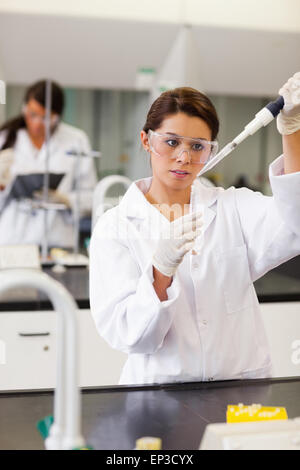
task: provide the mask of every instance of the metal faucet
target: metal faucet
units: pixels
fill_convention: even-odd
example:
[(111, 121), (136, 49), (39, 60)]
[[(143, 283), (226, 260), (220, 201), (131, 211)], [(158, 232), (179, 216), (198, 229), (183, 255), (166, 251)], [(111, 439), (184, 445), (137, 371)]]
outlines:
[(46, 274), (36, 269), (7, 269), (0, 271), (0, 294), (12, 288), (29, 287), (33, 287), (47, 294), (54, 308), (58, 315), (58, 334), (57, 357), (56, 387), (54, 393), (54, 420), (48, 436), (45, 441), (45, 448), (51, 450), (68, 450), (83, 447), (85, 444), (81, 431), (81, 401), (80, 392), (78, 384), (78, 356), (76, 313), (77, 306), (73, 298), (64, 286)]
[[(107, 192), (113, 185), (117, 184), (121, 184), (127, 189), (131, 185), (132, 181), (128, 177), (121, 175), (110, 175), (103, 178), (99, 181), (94, 190), (93, 198), (92, 219), (92, 231), (94, 227), (98, 218), (104, 213), (106, 209), (107, 209), (113, 206), (110, 204), (105, 204), (105, 197)], [(114, 201), (115, 204), (118, 201)]]

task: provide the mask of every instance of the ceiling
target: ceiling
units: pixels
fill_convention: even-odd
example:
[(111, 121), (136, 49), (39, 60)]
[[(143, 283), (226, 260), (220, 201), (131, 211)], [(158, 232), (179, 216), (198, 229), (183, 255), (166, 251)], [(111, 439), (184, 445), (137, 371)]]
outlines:
[[(41, 78), (49, 77), (59, 82), (64, 86), (90, 88), (119, 89), (134, 89), (137, 69), (143, 66), (154, 67), (159, 71), (179, 31), (179, 24), (127, 21), (108, 19), (1, 13), (0, 18), (0, 63), (4, 81), (10, 84), (27, 84)], [(199, 66), (201, 73), (201, 89), (211, 94), (262, 96), (275, 96), (279, 88), (291, 75), (300, 69), (300, 33), (292, 33), (192, 25), (192, 29), (199, 51)]]

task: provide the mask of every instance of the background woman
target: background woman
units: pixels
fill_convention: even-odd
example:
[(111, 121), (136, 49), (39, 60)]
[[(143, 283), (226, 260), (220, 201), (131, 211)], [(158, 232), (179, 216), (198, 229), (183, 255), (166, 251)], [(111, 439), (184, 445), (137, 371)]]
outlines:
[[(29, 87), (26, 92), (21, 115), (5, 123), (0, 130), (0, 190), (0, 201), (3, 207), (0, 213), (0, 244), (36, 243), (41, 245), (44, 235), (43, 211), (38, 209), (32, 209), (31, 205), (21, 200), (6, 201), (5, 187), (12, 183), (17, 174), (44, 173), (46, 169), (45, 124), (46, 108), (46, 81), (42, 80)], [(67, 154), (71, 150), (82, 152), (90, 152), (89, 140), (85, 132), (60, 121), (64, 108), (64, 96), (63, 91), (57, 83), (51, 81), (51, 134), (49, 144), (49, 157), (48, 168), (50, 173), (64, 173), (65, 175), (52, 198), (57, 202), (62, 202), (68, 208), (73, 208), (75, 199), (74, 188), (75, 183), (76, 167), (79, 163), (78, 180), (81, 192), (81, 212), (87, 212), (91, 211), (92, 191), (96, 183), (96, 176), (93, 160), (89, 158), (80, 160)], [(69, 211), (59, 211), (51, 210), (48, 214), (48, 227), (49, 245), (56, 246), (73, 246), (73, 237), (72, 218)]]

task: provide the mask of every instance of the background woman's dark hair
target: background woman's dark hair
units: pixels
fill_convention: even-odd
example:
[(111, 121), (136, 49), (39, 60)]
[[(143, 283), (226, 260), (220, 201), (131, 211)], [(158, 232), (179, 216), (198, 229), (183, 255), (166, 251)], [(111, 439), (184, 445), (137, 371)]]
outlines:
[(151, 128), (153, 131), (159, 128), (166, 117), (177, 113), (182, 112), (190, 116), (198, 117), (206, 122), (210, 129), (212, 134), (212, 140), (216, 139), (219, 129), (219, 120), (214, 106), (208, 97), (197, 90), (189, 87), (180, 87), (163, 93), (154, 101), (148, 113), (143, 130), (147, 133)]
[[(17, 131), (22, 128), (26, 128), (26, 124), (23, 115), (20, 115), (8, 121), (1, 126), (0, 131), (6, 131), (6, 139), (3, 145), (1, 150), (13, 147), (15, 143), (17, 135)], [(25, 94), (24, 99), (24, 103), (26, 103), (31, 99), (36, 100), (41, 106), (46, 107), (46, 80), (40, 80), (28, 88)], [(64, 94), (62, 88), (55, 82), (51, 81), (51, 110), (60, 116), (62, 115), (64, 107)]]

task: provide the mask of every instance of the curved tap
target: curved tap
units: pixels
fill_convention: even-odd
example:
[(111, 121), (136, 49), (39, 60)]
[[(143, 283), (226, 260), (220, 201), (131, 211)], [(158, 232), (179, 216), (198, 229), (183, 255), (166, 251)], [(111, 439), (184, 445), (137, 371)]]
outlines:
[(94, 191), (93, 199), (92, 222), (92, 229), (94, 228), (97, 218), (104, 212), (107, 207), (105, 203), (105, 197), (107, 192), (110, 187), (116, 184), (123, 184), (127, 188), (131, 185), (131, 181), (128, 177), (120, 175), (110, 175), (100, 180), (96, 187)]
[(54, 421), (50, 429), (49, 437), (45, 441), (45, 447), (48, 449), (67, 450), (84, 446), (84, 440), (81, 434), (81, 404), (77, 373), (78, 363), (77, 355), (78, 351), (77, 338), (76, 313), (77, 306), (73, 298), (64, 286), (46, 274), (38, 270), (30, 269), (8, 269), (0, 271), (0, 294), (9, 289), (24, 287), (33, 287), (46, 293), (51, 301), (55, 310), (58, 315), (58, 334), (57, 357), (56, 387), (54, 395)]

